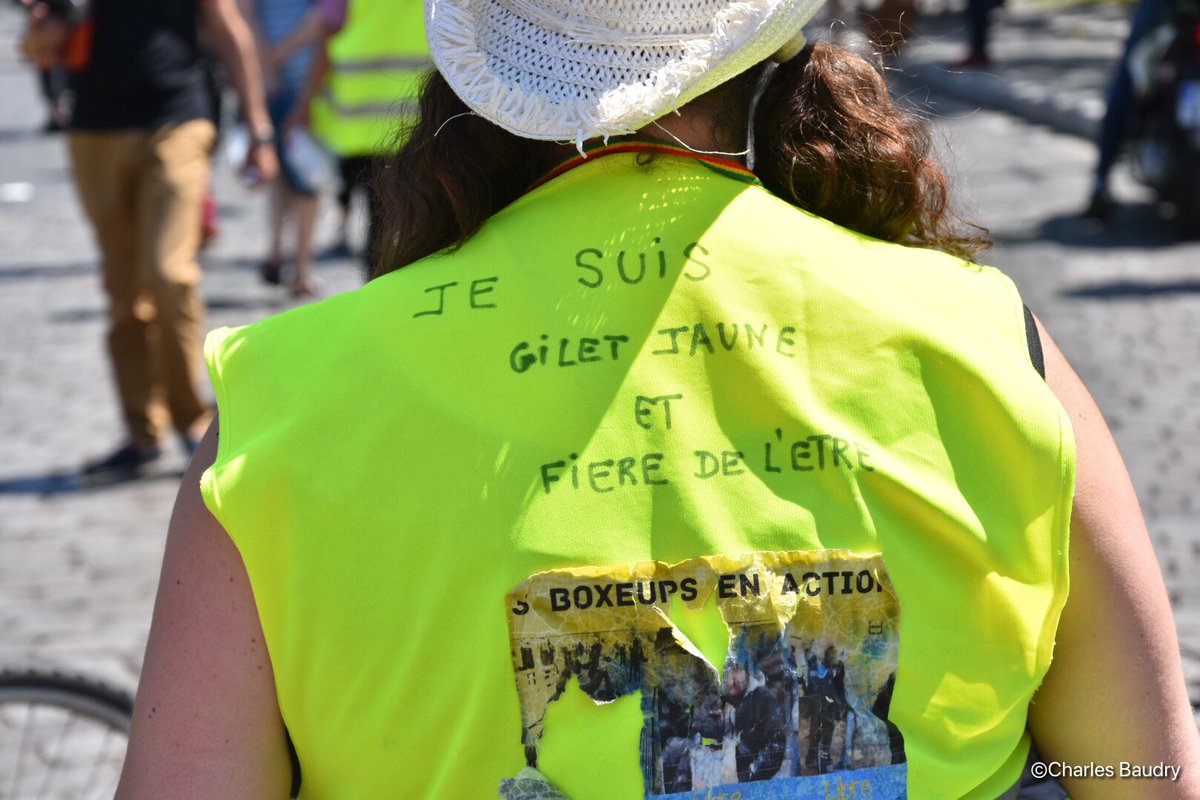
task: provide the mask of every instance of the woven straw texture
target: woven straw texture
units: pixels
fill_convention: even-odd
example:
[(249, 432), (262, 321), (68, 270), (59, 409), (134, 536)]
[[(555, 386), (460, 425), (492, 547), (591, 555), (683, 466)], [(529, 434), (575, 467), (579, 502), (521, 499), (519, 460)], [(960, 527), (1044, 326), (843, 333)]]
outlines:
[(800, 31), (824, 0), (535, 0), (426, 0), (426, 29), (433, 61), (451, 86), (473, 111), (521, 137), (581, 143), (586, 139), (631, 133), (774, 54)]

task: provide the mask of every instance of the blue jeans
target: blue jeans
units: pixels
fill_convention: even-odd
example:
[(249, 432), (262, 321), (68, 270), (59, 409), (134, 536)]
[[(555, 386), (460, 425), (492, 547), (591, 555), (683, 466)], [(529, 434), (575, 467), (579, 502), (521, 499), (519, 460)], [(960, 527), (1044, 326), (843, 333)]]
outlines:
[(290, 188), (297, 193), (306, 196), (316, 196), (317, 190), (306, 181), (300, 172), (290, 160), (283, 138), (283, 126), (293, 107), (298, 93), (285, 87), (267, 100), (268, 113), (277, 134), (275, 146), (282, 176)]
[(1173, 0), (1141, 0), (1133, 15), (1129, 35), (1108, 91), (1106, 111), (1099, 130), (1096, 176), (1100, 183), (1106, 182), (1109, 174), (1119, 156), (1127, 134), (1134, 99), (1133, 88), (1128, 66), (1130, 52), (1137, 43), (1161, 18), (1165, 11), (1171, 7)]

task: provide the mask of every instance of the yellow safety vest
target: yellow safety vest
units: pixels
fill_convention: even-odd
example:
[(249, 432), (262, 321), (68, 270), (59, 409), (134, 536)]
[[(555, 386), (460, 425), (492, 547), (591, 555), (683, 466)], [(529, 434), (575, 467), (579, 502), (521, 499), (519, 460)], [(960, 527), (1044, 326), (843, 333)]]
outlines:
[(424, 32), (423, 4), (417, 0), (350, 0), (345, 25), (328, 43), (330, 65), (324, 88), (311, 107), (313, 129), (329, 148), (342, 157), (374, 155), (391, 151), (399, 127), (414, 117), (422, 79), (431, 67)]
[(772, 196), (734, 165), (663, 153), (644, 165), (620, 143), (559, 174), (499, 213), (459, 250), (430, 257), (340, 296), (208, 338), (207, 355), (220, 409), (220, 453), (201, 483), (206, 502), (243, 554), (271, 656), (281, 710), (300, 757), (303, 798), (722, 797), (997, 798), (1017, 780), (1028, 751), (1027, 708), (1048, 667), (1067, 586), (1067, 530), (1073, 490), (1073, 439), (1065, 413), (1029, 362), (1020, 297), (1005, 275), (938, 253), (875, 241), (803, 212)]

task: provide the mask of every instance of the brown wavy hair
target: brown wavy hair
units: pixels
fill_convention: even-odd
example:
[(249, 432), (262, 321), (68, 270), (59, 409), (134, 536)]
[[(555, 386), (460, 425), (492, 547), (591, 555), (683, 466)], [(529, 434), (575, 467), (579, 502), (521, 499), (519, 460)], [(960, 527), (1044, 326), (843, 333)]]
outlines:
[[(983, 229), (966, 222), (950, 210), (946, 175), (933, 158), (930, 130), (921, 116), (894, 104), (879, 70), (860, 56), (831, 44), (808, 45), (795, 59), (779, 66), (770, 78), (757, 108), (755, 121), (756, 173), (767, 189), (792, 204), (852, 230), (894, 243), (937, 249), (969, 260), (990, 244)], [(520, 138), (471, 113), (439, 74), (428, 75), (420, 97), (417, 123), (399, 134), (403, 144), (375, 178), (383, 206), (383, 246), (380, 262), (372, 266), (372, 277), (403, 267), (437, 251), (464, 244), (488, 218), (513, 201), (575, 148), (568, 145)], [(711, 113), (714, 137), (726, 150), (742, 150), (750, 99), (763, 68), (758, 66), (693, 102)]]

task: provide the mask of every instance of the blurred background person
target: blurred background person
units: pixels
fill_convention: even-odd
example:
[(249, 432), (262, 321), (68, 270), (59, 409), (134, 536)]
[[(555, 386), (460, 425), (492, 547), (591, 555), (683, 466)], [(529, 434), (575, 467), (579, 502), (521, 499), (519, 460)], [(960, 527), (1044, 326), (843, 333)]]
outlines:
[(109, 353), (126, 429), (125, 441), (111, 453), (84, 466), (84, 476), (107, 474), (133, 475), (161, 456), (160, 440), (168, 424), (174, 428), (187, 452), (193, 450), (212, 413), (208, 402), (202, 398), (204, 305), (197, 287), (201, 274), (196, 258), (201, 236), (201, 215), (215, 134), (200, 59), (200, 27), (225, 64), (255, 136), (246, 169), (266, 181), (276, 173), (273, 129), (266, 112), (252, 36), (233, 0), (93, 0), (80, 15), (67, 16), (42, 3), (33, 4), (22, 50), (43, 70), (67, 59), (76, 95), (69, 145), (77, 192), (92, 226), (101, 257), (104, 286), (109, 298)]
[(1152, 29), (1178, 0), (1140, 0), (1133, 14), (1129, 31), (1121, 57), (1116, 66), (1108, 89), (1105, 114), (1100, 125), (1097, 141), (1098, 152), (1091, 197), (1084, 213), (1084, 218), (1099, 223), (1108, 222), (1116, 205), (1109, 186), (1109, 176), (1120, 155), (1132, 124), (1135, 97), (1129, 66), (1130, 53), (1144, 35)]
[(64, 65), (56, 64), (50, 67), (38, 70), (39, 87), (47, 108), (47, 119), (43, 130), (48, 133), (57, 133), (66, 129), (70, 121), (70, 95), (67, 71)]
[[(315, 47), (321, 58), (325, 58), (324, 50), (327, 39), (339, 32), (345, 22), (348, 0), (315, 0), (301, 21), (281, 40), (272, 47), (270, 58), (272, 64), (277, 65), (285, 62), (302, 49)], [(348, 233), (350, 210), (350, 188), (343, 179), (337, 195), (339, 214), (336, 242), (324, 254), (331, 257), (351, 256)], [(314, 84), (309, 92), (307, 75), (301, 94), (304, 99), (295, 104), (291, 115), (284, 125), (285, 132), (295, 128), (306, 128), (310, 125), (309, 105), (313, 94), (318, 91), (325, 71), (324, 65), (320, 70), (320, 75), (316, 75), (309, 66)]]
[[(45, 133), (56, 133), (66, 129), (70, 121), (71, 97), (68, 72), (65, 64), (59, 59), (47, 65), (37, 65), (39, 91), (46, 104), (47, 112), (47, 120), (43, 127)], [(69, 20), (76, 18), (82, 13), (82, 6), (71, 0), (54, 0), (38, 4), (37, 15), (51, 14)], [(36, 4), (31, 0), (13, 0), (18, 5), (30, 9)]]
[(421, 82), (432, 64), (428, 57), (422, 4), (413, 0), (349, 0), (339, 21), (334, 5), (328, 6), (317, 29), (320, 40), (301, 99), (287, 127), (311, 125), (314, 134), (337, 156), (342, 183), (340, 199), (344, 232), (353, 194), (360, 190), (366, 198), (368, 223), (364, 260), (368, 275), (376, 265), (383, 249), (380, 217), (382, 210), (372, 177), (382, 169), (385, 157), (397, 147), (397, 129), (403, 132), (413, 124)]
[[(280, 163), (280, 172), (273, 184), (270, 199), (270, 236), (268, 252), (260, 267), (260, 275), (265, 283), (277, 285), (282, 282), (285, 263), (283, 243), (285, 225), (294, 224), (293, 266), (289, 284), (292, 294), (299, 297), (317, 294), (320, 285), (312, 275), (312, 245), (320, 193), (295, 157), (295, 147), (288, 147), (289, 137), (285, 132), (276, 139), (276, 150)], [(311, 45), (305, 44), (286, 51), (276, 51), (276, 46), (301, 27), (313, 7), (311, 0), (239, 0), (239, 4), (253, 30), (264, 72), (268, 110), (273, 126), (281, 132), (301, 93), (311, 60)]]
[[(209, 106), (209, 118), (213, 123), (216, 135), (212, 149), (213, 154), (217, 152), (221, 142), (225, 92), (228, 86), (220, 60), (205, 42), (201, 41), (201, 57), (199, 61), (204, 77)], [(210, 173), (207, 187), (202, 203), (200, 250), (204, 249), (219, 236), (218, 212), (215, 187), (215, 177)]]

